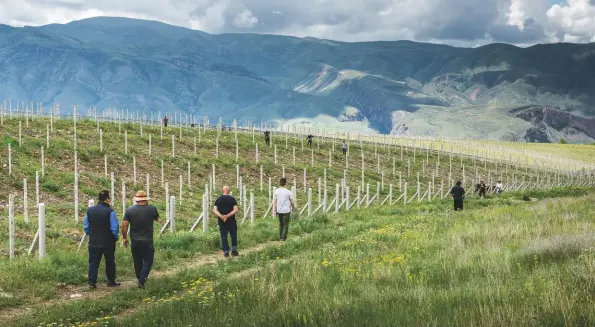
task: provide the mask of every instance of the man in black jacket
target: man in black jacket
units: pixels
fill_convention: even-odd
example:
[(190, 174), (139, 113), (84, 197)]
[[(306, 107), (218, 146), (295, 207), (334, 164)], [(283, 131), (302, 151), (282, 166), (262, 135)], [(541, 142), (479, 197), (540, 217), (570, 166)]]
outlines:
[(110, 206), (110, 196), (109, 191), (104, 190), (99, 193), (98, 199), (99, 203), (95, 206), (88, 208), (84, 221), (84, 229), (89, 238), (89, 243), (88, 247), (89, 253), (89, 259), (88, 282), (89, 288), (95, 289), (97, 280), (98, 271), (102, 256), (105, 258), (105, 262), (108, 287), (116, 287), (121, 285), (116, 280), (115, 249), (118, 238), (118, 234), (119, 226), (115, 211)]
[(454, 200), (454, 210), (456, 211), (463, 210), (463, 202), (465, 195), (465, 189), (461, 186), (461, 182), (457, 181), (455, 186), (452, 188), (450, 193)]
[(270, 146), (270, 131), (265, 131), (264, 133), (266, 145), (269, 146)]

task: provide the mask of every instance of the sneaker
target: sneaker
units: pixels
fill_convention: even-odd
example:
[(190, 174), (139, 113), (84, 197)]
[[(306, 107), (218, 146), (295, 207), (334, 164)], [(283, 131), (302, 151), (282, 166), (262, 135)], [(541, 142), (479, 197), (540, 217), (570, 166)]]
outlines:
[(112, 282), (108, 282), (107, 285), (109, 287), (118, 287), (122, 284), (121, 283), (113, 281)]
[(225, 252), (227, 253), (224, 253), (224, 257), (227, 257), (225, 258), (229, 257), (229, 253)]
[(97, 288), (96, 284), (90, 284), (88, 285), (89, 289), (97, 289)]
[(146, 280), (144, 279), (139, 279), (137, 282), (138, 286), (140, 289), (144, 289), (145, 288), (145, 284)]
[(234, 256), (234, 257), (239, 255), (238, 251), (232, 251), (232, 256)]

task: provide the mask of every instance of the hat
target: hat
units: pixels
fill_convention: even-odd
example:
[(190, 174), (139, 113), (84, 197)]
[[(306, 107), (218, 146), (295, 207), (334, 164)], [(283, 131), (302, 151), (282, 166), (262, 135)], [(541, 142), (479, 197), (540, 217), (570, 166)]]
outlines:
[(146, 201), (148, 201), (148, 199), (147, 195), (145, 191), (139, 190), (141, 191), (137, 191), (134, 198), (135, 202)]

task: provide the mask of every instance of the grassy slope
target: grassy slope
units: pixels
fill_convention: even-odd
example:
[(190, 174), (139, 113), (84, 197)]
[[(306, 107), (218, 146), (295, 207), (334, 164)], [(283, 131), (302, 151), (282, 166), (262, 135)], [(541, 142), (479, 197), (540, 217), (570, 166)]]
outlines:
[[(446, 143), (441, 143), (444, 149), (450, 150), (451, 144), (453, 153), (464, 155), (476, 155), (494, 160), (505, 160), (509, 159), (519, 165), (536, 168), (556, 170), (571, 172), (587, 171), (592, 173), (595, 169), (595, 146), (582, 144), (562, 144), (540, 143), (509, 142), (489, 140), (475, 140), (463, 139), (461, 140), (453, 140)], [(413, 144), (413, 141), (428, 147), (440, 148), (441, 142), (436, 139), (429, 139), (416, 141), (402, 140), (397, 143), (402, 144)]]
[[(35, 310), (16, 325), (23, 326), (55, 324), (75, 325), (77, 321), (99, 321), (107, 325), (128, 326), (182, 326), (197, 325), (259, 326), (280, 325), (303, 326), (377, 326), (400, 325), (477, 326), (527, 326), (592, 325), (595, 321), (593, 290), (593, 253), (587, 249), (595, 242), (589, 231), (595, 227), (591, 218), (594, 195), (584, 190), (529, 192), (527, 196), (543, 200), (524, 204), (520, 195), (508, 194), (502, 199), (468, 201), (468, 211), (458, 214), (451, 213), (449, 201), (419, 204), (407, 207), (360, 210), (346, 214), (295, 221), (288, 242), (282, 245), (274, 244), (236, 259), (221, 261), (214, 265), (189, 269), (178, 274), (152, 280), (148, 290), (125, 289), (85, 301), (67, 301)], [(272, 220), (257, 226), (265, 232), (274, 229)], [(253, 229), (241, 233), (242, 239), (254, 237)], [(578, 197), (552, 199), (571, 193)]]
[(206, 306), (200, 299), (189, 297), (174, 304), (156, 305), (131, 317), (122, 326), (139, 326), (152, 321), (170, 326), (184, 326), (198, 320), (205, 324), (245, 326), (281, 325), (352, 326), (425, 325), (476, 326), (530, 326), (591, 325), (595, 323), (595, 306), (593, 276), (593, 251), (588, 248), (595, 243), (591, 230), (595, 227), (591, 218), (594, 196), (577, 199), (554, 200), (526, 206), (500, 206), (452, 216), (437, 208), (428, 209), (424, 214), (404, 214), (399, 210), (386, 210), (381, 214), (388, 215), (386, 225), (329, 246), (313, 249), (288, 260), (257, 271), (241, 279), (217, 279), (217, 292)]
[[(0, 152), (6, 154), (8, 142), (13, 145), (13, 177), (0, 173), (0, 183), (6, 186), (0, 193), (4, 204), (9, 192), (17, 193), (16, 244), (18, 259), (8, 263), (7, 220), (0, 220), (0, 251), (3, 255), (0, 266), (0, 290), (17, 295), (11, 298), (0, 297), (0, 307), (7, 308), (29, 305), (63, 296), (65, 291), (55, 285), (66, 283), (71, 291), (86, 283), (84, 253), (73, 254), (82, 233), (81, 223), (74, 223), (72, 199), (73, 180), (72, 121), (57, 121), (51, 134), (50, 148), (46, 150), (46, 177), (41, 179), (41, 200), (48, 205), (48, 258), (40, 264), (36, 258), (24, 256), (36, 231), (36, 216), (34, 208), (34, 174), (39, 168), (39, 149), (44, 143), (46, 120), (31, 121), (28, 129), (23, 120), (23, 146), (18, 148), (18, 120), (6, 120), (2, 129)], [(179, 230), (188, 230), (200, 210), (200, 200), (213, 162), (217, 165), (217, 184), (235, 185), (235, 150), (232, 132), (223, 132), (220, 145), (220, 159), (214, 159), (215, 131), (209, 131), (201, 137), (198, 155), (193, 154), (193, 137), (198, 135), (198, 130), (183, 130), (182, 140), (176, 140), (176, 158), (171, 158), (171, 133), (179, 137), (179, 129), (166, 128), (163, 142), (159, 138), (159, 128), (144, 126), (144, 137), (140, 138), (138, 125), (122, 125), (122, 134), (118, 133), (117, 124), (101, 123), (104, 134), (104, 151), (108, 156), (109, 171), (116, 173), (116, 211), (121, 214), (120, 191), (122, 179), (128, 184), (128, 205), (131, 197), (132, 155), (136, 154), (139, 186), (134, 189), (144, 187), (144, 175), (149, 172), (152, 176), (151, 195), (160, 209), (164, 209), (163, 190), (158, 183), (161, 158), (166, 164), (166, 177), (173, 195), (178, 193), (178, 176), (183, 173), (186, 184), (186, 165), (190, 160), (193, 178), (191, 187), (184, 186), (184, 204), (177, 208), (177, 225)], [(308, 168), (308, 186), (316, 190), (316, 178), (323, 176), (323, 169), (327, 169), (328, 185), (338, 183), (343, 174), (344, 163), (337, 143), (333, 157), (333, 167), (328, 169), (328, 152), (333, 146), (326, 141), (314, 146), (315, 166), (310, 166), (311, 155), (307, 149), (302, 152), (300, 140), (288, 139), (289, 147), (285, 149), (285, 139), (281, 137), (273, 140), (278, 146), (278, 162), (285, 162), (290, 183), (297, 179), (298, 188), (302, 188), (303, 166)], [(414, 162), (412, 149), (404, 148), (402, 162), (399, 148), (365, 146), (366, 181), (372, 185), (372, 193), (378, 180), (376, 152), (380, 154), (381, 170), (385, 171), (385, 182), (399, 183), (397, 176), (392, 176), (392, 156), (396, 159), (396, 171), (403, 171), (403, 180), (409, 181), (411, 195), (417, 172), (421, 173), (423, 192), (431, 176), (430, 169), (421, 167), (427, 153), (418, 151)], [(100, 188), (109, 188), (109, 180), (103, 176), (103, 155), (99, 150), (99, 141), (94, 122), (80, 121), (78, 131), (79, 146), (81, 221), (87, 200), (95, 197)], [(182, 233), (159, 237), (156, 271), (181, 264), (198, 254), (212, 253), (220, 247), (212, 218), (209, 233)], [(265, 189), (260, 193), (258, 185), (259, 166), (255, 162), (251, 135), (239, 134), (241, 170), (249, 189), (255, 191), (258, 220), (264, 214), (268, 195), (266, 187), (268, 177), (277, 180), (281, 175), (281, 167), (274, 165), (273, 149), (261, 147), (261, 157), (265, 175)], [(497, 163), (453, 157), (453, 179), (461, 178), (461, 162), (465, 163), (468, 181), (476, 170), (485, 178), (488, 171), (506, 176), (506, 167)], [(260, 220), (253, 226), (243, 226), (243, 247), (274, 239), (275, 231), (269, 218), (265, 223)], [(352, 142), (349, 178), (353, 199), (357, 185), (361, 184), (361, 155), (359, 147)], [(29, 179), (29, 205), (30, 225), (24, 224), (22, 214), (22, 177)], [(119, 254), (119, 276), (127, 280), (133, 275), (128, 250)], [(447, 179), (449, 158), (442, 154), (436, 184)], [(537, 170), (509, 168), (508, 176), (515, 174), (520, 181), (524, 175), (534, 178)], [(124, 154), (124, 129), (129, 131), (129, 155)], [(147, 154), (148, 132), (153, 135), (153, 156)], [(429, 167), (434, 167), (439, 157), (435, 154), (429, 154)], [(296, 231), (308, 232), (312, 226), (306, 220), (303, 227), (297, 227)], [(291, 165), (292, 145), (296, 147), (296, 168)], [(298, 192), (298, 204), (305, 202), (304, 193)], [(412, 165), (410, 177), (406, 173), (408, 159)], [(6, 156), (1, 156), (0, 166), (7, 162)], [(329, 200), (333, 197), (334, 187), (330, 187)], [(255, 141), (263, 142), (258, 134)], [(381, 194), (386, 195), (387, 187)]]

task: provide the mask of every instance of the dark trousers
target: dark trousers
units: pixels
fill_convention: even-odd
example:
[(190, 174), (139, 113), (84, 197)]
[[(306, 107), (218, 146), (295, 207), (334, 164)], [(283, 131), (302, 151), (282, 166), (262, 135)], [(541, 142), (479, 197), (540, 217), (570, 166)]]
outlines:
[(280, 239), (282, 240), (286, 240), (288, 232), (289, 223), (290, 219), (290, 213), (278, 213), (279, 223), (279, 227)]
[(268, 138), (266, 138), (265, 141), (267, 145), (270, 145), (270, 139)]
[(105, 257), (105, 262), (106, 274), (108, 282), (115, 282), (116, 276), (115, 253), (115, 245), (112, 247), (89, 247), (89, 261), (88, 280), (88, 284), (93, 285), (97, 283), (98, 272), (102, 256)]
[(454, 210), (456, 211), (463, 210), (463, 199), (454, 199)]
[(342, 149), (343, 154), (346, 155), (347, 150), (346, 149)]
[(308, 146), (311, 147), (312, 147), (312, 141), (308, 141)]
[(231, 237), (232, 251), (237, 251), (237, 225), (235, 221), (227, 224), (220, 225), (219, 227), (222, 246), (224, 253), (229, 253), (228, 233)]
[(146, 280), (150, 273), (154, 260), (154, 256), (155, 250), (152, 242), (145, 242), (133, 241), (131, 246), (131, 250), (134, 264), (135, 273), (138, 280)]

